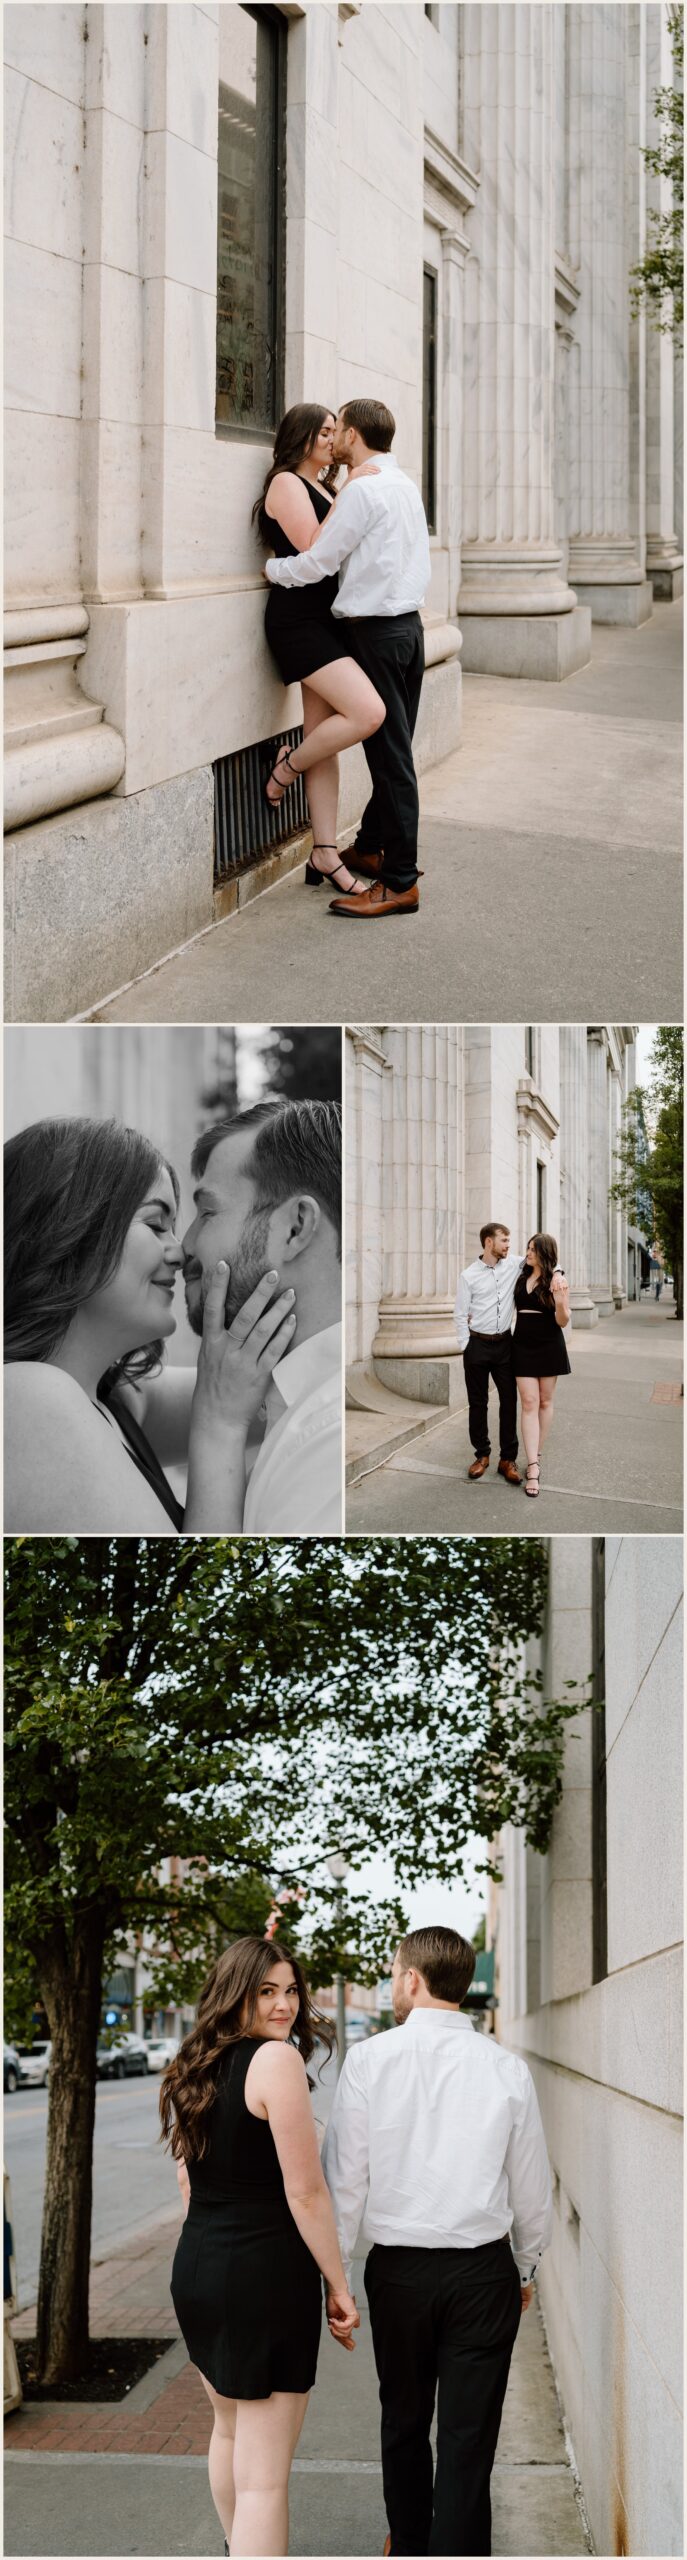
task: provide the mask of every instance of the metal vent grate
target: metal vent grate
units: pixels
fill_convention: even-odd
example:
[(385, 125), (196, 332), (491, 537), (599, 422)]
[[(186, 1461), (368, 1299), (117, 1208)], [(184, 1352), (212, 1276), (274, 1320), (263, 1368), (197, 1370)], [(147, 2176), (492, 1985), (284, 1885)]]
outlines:
[(257, 860), (260, 855), (285, 842), (309, 823), (304, 780), (300, 775), (274, 809), (265, 796), (265, 785), (281, 745), (294, 748), (302, 742), (304, 730), (300, 727), (259, 742), (214, 762), (215, 812), (215, 877), (220, 880)]

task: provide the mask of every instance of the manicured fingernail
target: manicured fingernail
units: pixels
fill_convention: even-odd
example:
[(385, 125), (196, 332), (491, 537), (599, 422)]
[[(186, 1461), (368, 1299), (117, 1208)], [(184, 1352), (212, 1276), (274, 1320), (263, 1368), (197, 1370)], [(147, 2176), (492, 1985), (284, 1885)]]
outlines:
[(285, 1293), (288, 1300), (293, 1300), (295, 1297), (295, 1291), (292, 1287)]
[(228, 1264), (224, 1259), (219, 1259), (217, 1267), (219, 1271), (226, 1271), (228, 1268)]
[(276, 1282), (278, 1278), (278, 1274), (276, 1270), (271, 1270), (266, 1274), (266, 1278), (272, 1282)]

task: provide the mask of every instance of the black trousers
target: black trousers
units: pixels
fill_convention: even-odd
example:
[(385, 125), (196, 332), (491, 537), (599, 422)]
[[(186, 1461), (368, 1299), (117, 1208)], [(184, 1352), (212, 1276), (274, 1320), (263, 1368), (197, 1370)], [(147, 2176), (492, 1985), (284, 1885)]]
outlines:
[(365, 808), (356, 839), (356, 850), (383, 854), (382, 875), (392, 887), (407, 888), (417, 879), (419, 801), (412, 747), (424, 672), (424, 637), (419, 612), (395, 617), (370, 617), (350, 622), (351, 652), (384, 700), (387, 716), (380, 730), (364, 742), (364, 750), (373, 783), (372, 795)]
[(518, 1451), (516, 1382), (511, 1335), (509, 1331), (493, 1342), (475, 1333), (470, 1334), (464, 1357), (464, 1368), (468, 1406), (470, 1439), (476, 1456), (490, 1454), (488, 1415), (489, 1382), (492, 1378), (497, 1388), (499, 1403), (500, 1458), (515, 1460)]
[[(365, 2271), (382, 2413), (382, 2465), (385, 2502), (393, 2555), (469, 2555), (469, 2560), (491, 2552), (490, 2482), (511, 2358), (521, 2314), (521, 2281), (507, 2238), (472, 2249), (373, 2247)], [(434, 2477), (430, 2434), (437, 2391), (437, 2451)]]

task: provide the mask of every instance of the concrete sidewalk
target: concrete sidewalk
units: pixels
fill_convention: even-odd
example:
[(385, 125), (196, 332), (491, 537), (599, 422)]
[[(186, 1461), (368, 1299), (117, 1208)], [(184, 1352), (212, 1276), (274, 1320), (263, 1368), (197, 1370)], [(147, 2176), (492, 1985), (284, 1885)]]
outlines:
[[(73, 2560), (92, 2555), (159, 2555), (161, 2560), (222, 2553), (222, 2538), (207, 2486), (208, 2403), (178, 2338), (156, 2369), (118, 2407), (26, 2406), (7, 2421), (4, 2552), (11, 2555), (60, 2555)], [(319, 2371), (292, 2477), (290, 2549), (293, 2555), (374, 2555), (382, 2550), (386, 2531), (379, 2452), (377, 2387), (360, 2263), (354, 2280), (363, 2320), (354, 2356), (347, 2357), (323, 2334)], [(511, 2372), (494, 2475), (494, 2553), (515, 2555), (581, 2554), (589, 2549), (565, 2444), (539, 2310), (534, 2304), (522, 2323)], [(179, 2224), (177, 2213), (156, 2225), (144, 2250), (138, 2242), (114, 2253), (94, 2271), (91, 2308), (94, 2332), (169, 2335), (169, 2270)], [(17, 2326), (30, 2329), (29, 2314)]]
[[(568, 1337), (571, 1375), (558, 1381), (553, 1425), (543, 1453), (540, 1497), (533, 1501), (498, 1477), (498, 1405), (494, 1386), (490, 1390), (491, 1465), (487, 1475), (472, 1483), (467, 1478), (471, 1460), (466, 1401), (367, 1473), (346, 1485), (347, 1532), (472, 1532), (509, 1534), (592, 1532), (682, 1533), (683, 1407), (681, 1401), (683, 1327), (671, 1318), (672, 1302), (665, 1294), (659, 1302), (645, 1300)], [(347, 1463), (370, 1469), (372, 1428), (366, 1416), (346, 1415)], [(400, 1414), (413, 1418), (412, 1399), (397, 1399)], [(517, 1465), (524, 1473), (525, 1459), (521, 1441)]]
[(95, 1012), (100, 1021), (222, 1022), (281, 1019), (287, 1009), (305, 1021), (413, 1020), (548, 1021), (681, 1019), (682, 700), (681, 677), (682, 606), (661, 604), (639, 630), (594, 627), (591, 664), (560, 685), (468, 675), (463, 680), (463, 746), (421, 782), (421, 904), (418, 916), (393, 919), (382, 934), (329, 916), (326, 891), (305, 891), (300, 870)]

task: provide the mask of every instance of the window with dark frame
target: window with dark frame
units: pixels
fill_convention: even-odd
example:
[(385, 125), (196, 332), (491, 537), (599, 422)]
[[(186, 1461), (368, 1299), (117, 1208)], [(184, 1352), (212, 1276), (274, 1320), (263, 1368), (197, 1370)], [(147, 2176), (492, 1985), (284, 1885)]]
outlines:
[(283, 405), (285, 111), (286, 94), (286, 29), (278, 9), (261, 6), (236, 6), (236, 20), (241, 23), (241, 39), (236, 48), (235, 85), (219, 82), (216, 418), (219, 432), (257, 436), (273, 434)]
[(539, 1234), (545, 1233), (546, 1203), (546, 1167), (541, 1161), (537, 1161), (536, 1174), (537, 1204), (537, 1230)]
[(436, 457), (437, 429), (437, 351), (438, 279), (436, 271), (425, 265), (423, 272), (423, 474), (422, 495), (430, 534), (437, 531), (437, 486)]
[(605, 1539), (595, 1537), (592, 1541), (592, 1910), (592, 1978), (595, 1983), (607, 1976), (607, 1815), (605, 1674)]
[(534, 1079), (535, 1071), (534, 1026), (526, 1025), (525, 1030), (525, 1054), (526, 1072)]

